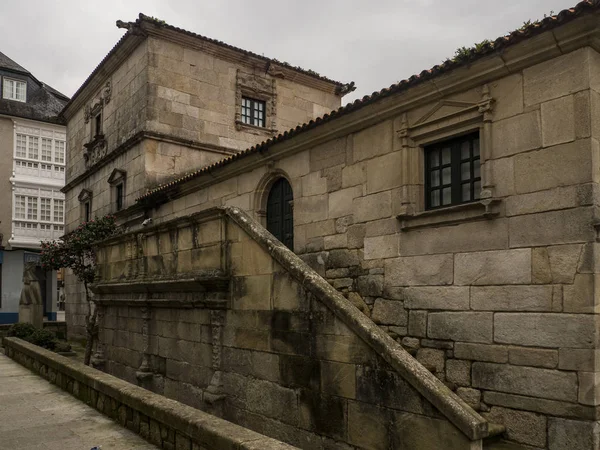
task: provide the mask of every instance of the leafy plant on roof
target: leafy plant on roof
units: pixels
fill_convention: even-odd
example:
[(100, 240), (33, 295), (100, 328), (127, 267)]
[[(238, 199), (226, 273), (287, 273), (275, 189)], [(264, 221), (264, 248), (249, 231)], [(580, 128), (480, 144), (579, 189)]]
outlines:
[(85, 319), (87, 339), (84, 363), (89, 366), (93, 346), (98, 334), (97, 311), (93, 304), (93, 295), (89, 289), (90, 284), (94, 281), (96, 270), (96, 258), (95, 247), (96, 243), (114, 235), (118, 231), (114, 216), (108, 215), (101, 218), (96, 218), (81, 224), (73, 231), (64, 236), (62, 240), (46, 241), (41, 242), (41, 259), (42, 267), (46, 270), (58, 270), (62, 268), (70, 269), (77, 278), (84, 286), (84, 293), (88, 307)]

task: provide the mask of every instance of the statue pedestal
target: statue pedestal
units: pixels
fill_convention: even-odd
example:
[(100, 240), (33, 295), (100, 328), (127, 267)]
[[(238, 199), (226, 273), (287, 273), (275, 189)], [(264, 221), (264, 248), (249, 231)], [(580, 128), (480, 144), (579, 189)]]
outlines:
[(19, 323), (29, 323), (33, 324), (36, 328), (43, 329), (43, 305), (29, 304), (31, 305), (19, 305)]

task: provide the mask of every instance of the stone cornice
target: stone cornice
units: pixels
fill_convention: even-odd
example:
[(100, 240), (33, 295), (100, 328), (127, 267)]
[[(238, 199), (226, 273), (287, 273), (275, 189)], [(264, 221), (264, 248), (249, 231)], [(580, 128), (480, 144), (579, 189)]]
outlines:
[(81, 182), (92, 174), (96, 172), (120, 155), (145, 139), (149, 139), (159, 141), (183, 145), (191, 148), (215, 153), (219, 153), (225, 156), (230, 155), (236, 152), (230, 149), (196, 141), (184, 139), (171, 135), (149, 131), (140, 131), (110, 152), (108, 150), (106, 155), (95, 163), (82, 173), (78, 175), (67, 183), (61, 190), (64, 194)]
[(279, 139), (259, 145), (245, 155), (230, 162), (213, 168), (209, 166), (195, 177), (183, 183), (173, 183), (157, 192), (169, 193), (170, 198), (176, 198), (190, 192), (264, 165), (266, 161), (278, 159), (326, 142), (330, 140), (356, 132), (419, 107), (441, 100), (448, 96), (477, 87), (572, 51), (588, 46), (600, 52), (600, 25), (597, 12), (577, 19), (553, 30), (550, 30), (496, 53), (480, 59), (469, 65), (460, 67), (388, 96), (374, 98), (359, 107), (341, 113), (312, 127), (297, 133), (290, 133), (288, 138)]

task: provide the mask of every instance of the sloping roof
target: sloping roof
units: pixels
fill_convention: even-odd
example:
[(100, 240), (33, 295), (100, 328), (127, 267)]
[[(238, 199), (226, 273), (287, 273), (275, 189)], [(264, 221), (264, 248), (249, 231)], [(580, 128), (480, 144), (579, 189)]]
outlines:
[(324, 124), (387, 97), (406, 90), (440, 75), (478, 60), (564, 24), (581, 16), (600, 10), (600, 0), (584, 0), (573, 7), (562, 11), (555, 16), (548, 16), (541, 20), (526, 24), (521, 28), (505, 36), (498, 38), (494, 41), (486, 41), (470, 49), (464, 49), (453, 59), (449, 59), (442, 63), (381, 90), (372, 93), (314, 120), (296, 127), (231, 156), (177, 178), (170, 182), (162, 184), (139, 197), (136, 201), (147, 199), (153, 195), (193, 179), (216, 168), (227, 165), (248, 155), (264, 151), (275, 144), (288, 140), (297, 135)]
[(127, 29), (127, 31), (112, 48), (96, 67), (75, 93), (64, 109), (68, 107), (90, 82), (101, 69), (109, 58), (118, 51), (129, 36), (136, 34), (140, 34), (140, 29), (143, 23), (147, 23), (202, 40), (264, 61), (273, 63), (320, 80), (330, 83), (343, 90), (343, 95), (354, 90), (354, 83), (344, 83), (336, 81), (321, 75), (314, 71), (308, 69), (304, 69), (276, 59), (267, 57), (233, 46), (221, 41), (203, 36), (195, 33), (169, 24), (156, 18), (140, 13), (135, 22), (124, 22), (120, 20), (116, 21), (117, 27)]
[(4, 101), (0, 101), (0, 114), (3, 114), (17, 117), (62, 124), (64, 123), (58, 116), (60, 112), (69, 99), (68, 97), (46, 84), (41, 82), (26, 69), (4, 54), (0, 52), (0, 69), (11, 71), (26, 76), (29, 80), (33, 80), (39, 87), (34, 94), (29, 97), (27, 102)]
[(0, 68), (10, 70), (27, 74), (31, 73), (28, 71), (13, 60), (6, 55), (4, 53), (0, 52)]

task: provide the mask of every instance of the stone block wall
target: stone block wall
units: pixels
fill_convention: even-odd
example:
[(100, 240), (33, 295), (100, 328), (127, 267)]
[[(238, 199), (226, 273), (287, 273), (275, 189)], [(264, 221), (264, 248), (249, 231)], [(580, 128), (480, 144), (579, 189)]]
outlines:
[[(596, 357), (598, 347), (596, 222), (598, 199), (598, 79), (599, 57), (595, 50), (585, 47), (532, 66), (469, 91), (452, 94), (322, 144), (287, 153), (284, 144), (270, 148), (270, 165), (247, 158), (245, 173), (227, 168), (219, 180), (199, 179), (196, 192), (178, 198), (154, 211), (156, 223), (218, 205), (238, 206), (262, 221), (270, 183), (282, 175), (289, 180), (294, 192), (294, 251), (342, 293), (480, 412), (506, 425), (509, 440), (536, 448), (561, 449), (551, 442), (573, 425), (586, 430), (584, 441), (593, 438), (598, 396)], [(423, 197), (423, 148), (428, 142), (475, 130), (481, 132), (483, 185), (493, 197), (472, 207), (425, 212)], [(478, 118), (461, 109), (482, 99), (490, 107)]]
[[(489, 434), (486, 422), (353, 307), (349, 307), (345, 299), (290, 252), (274, 240), (237, 209), (229, 216), (213, 210), (165, 223), (151, 229), (118, 237), (103, 244), (99, 252), (100, 267), (95, 295), (101, 309), (101, 347), (107, 372), (176, 400), (220, 416), (235, 423), (302, 448), (404, 449), (480, 449), (481, 439)], [(206, 274), (222, 274), (225, 268), (230, 280), (220, 291)], [(227, 251), (214, 258), (210, 238)], [(421, 371), (423, 378), (413, 378), (403, 371)], [(164, 281), (169, 289), (151, 289)], [(389, 345), (382, 353), (378, 338)], [(193, 289), (187, 285), (193, 277), (198, 284)]]

